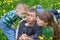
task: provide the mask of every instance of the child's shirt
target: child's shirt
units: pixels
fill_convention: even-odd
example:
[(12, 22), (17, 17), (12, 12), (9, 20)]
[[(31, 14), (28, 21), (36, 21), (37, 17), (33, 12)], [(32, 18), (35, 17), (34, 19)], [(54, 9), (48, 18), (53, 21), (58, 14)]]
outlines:
[(54, 31), (52, 27), (50, 26), (48, 27), (44, 27), (42, 28), (42, 32), (44, 40), (53, 40), (54, 35)]
[(11, 10), (13, 11), (9, 11), (6, 15), (3, 16), (1, 20), (2, 20), (2, 21), (6, 26), (10, 26), (14, 23), (12, 22), (15, 22), (18, 16), (17, 15), (15, 10)]

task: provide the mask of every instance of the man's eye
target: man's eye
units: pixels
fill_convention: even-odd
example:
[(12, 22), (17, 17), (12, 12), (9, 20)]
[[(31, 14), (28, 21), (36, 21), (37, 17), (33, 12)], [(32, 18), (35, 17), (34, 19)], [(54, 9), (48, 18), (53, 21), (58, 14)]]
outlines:
[(33, 15), (30, 16), (35, 17)]

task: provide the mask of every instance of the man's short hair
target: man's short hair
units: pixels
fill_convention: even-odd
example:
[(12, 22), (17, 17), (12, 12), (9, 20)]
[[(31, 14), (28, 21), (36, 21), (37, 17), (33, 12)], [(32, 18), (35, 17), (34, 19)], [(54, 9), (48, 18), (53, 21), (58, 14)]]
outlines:
[(28, 10), (30, 11), (28, 12), (35, 12), (37, 17), (36, 9), (32, 8)]

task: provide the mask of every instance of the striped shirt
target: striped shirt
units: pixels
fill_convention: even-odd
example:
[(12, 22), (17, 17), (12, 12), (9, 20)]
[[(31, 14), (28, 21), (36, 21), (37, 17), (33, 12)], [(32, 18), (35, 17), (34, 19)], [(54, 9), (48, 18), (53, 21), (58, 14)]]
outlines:
[(2, 19), (0, 20), (2, 20), (5, 25), (6, 23), (6, 26), (11, 26), (12, 25), (15, 20), (16, 22), (17, 16), (17, 15), (15, 11), (16, 10), (11, 10), (13, 11), (8, 11), (10, 12), (6, 13), (6, 15), (4, 15)]

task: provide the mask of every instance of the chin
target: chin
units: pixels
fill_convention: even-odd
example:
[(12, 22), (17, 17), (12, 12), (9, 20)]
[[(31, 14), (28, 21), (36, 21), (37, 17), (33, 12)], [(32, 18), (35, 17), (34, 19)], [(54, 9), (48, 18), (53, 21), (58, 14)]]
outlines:
[(29, 23), (29, 21), (27, 20), (28, 25)]

